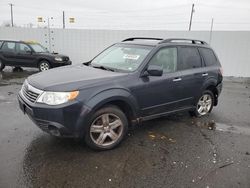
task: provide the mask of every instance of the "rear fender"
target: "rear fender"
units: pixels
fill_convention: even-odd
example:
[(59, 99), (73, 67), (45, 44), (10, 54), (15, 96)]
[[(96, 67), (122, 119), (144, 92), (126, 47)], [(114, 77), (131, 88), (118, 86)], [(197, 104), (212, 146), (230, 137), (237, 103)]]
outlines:
[[(216, 79), (214, 78), (208, 78), (205, 82), (202, 87), (202, 91), (205, 91), (207, 88), (212, 87), (214, 87), (217, 91), (217, 87), (216, 87), (218, 83)], [(214, 105), (216, 106), (218, 102), (217, 100), (218, 96), (214, 96), (215, 98)], [(218, 94), (218, 91), (217, 92)]]

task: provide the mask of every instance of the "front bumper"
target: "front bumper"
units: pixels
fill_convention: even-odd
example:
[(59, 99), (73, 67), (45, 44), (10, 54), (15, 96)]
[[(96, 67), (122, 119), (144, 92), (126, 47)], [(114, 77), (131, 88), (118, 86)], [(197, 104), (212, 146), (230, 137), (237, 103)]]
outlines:
[(32, 103), (27, 100), (23, 97), (20, 92), (18, 95), (19, 106), (22, 111), (42, 130), (55, 136), (70, 137), (78, 137), (82, 136), (83, 132), (82, 130), (84, 125), (84, 120), (86, 120), (88, 113), (88, 108), (84, 106), (81, 102), (77, 101), (72, 101), (61, 105), (53, 106), (45, 105), (47, 104)]
[(73, 64), (72, 63), (72, 61), (68, 60), (69, 61), (58, 62), (54, 62), (52, 66), (55, 67), (65, 66)]

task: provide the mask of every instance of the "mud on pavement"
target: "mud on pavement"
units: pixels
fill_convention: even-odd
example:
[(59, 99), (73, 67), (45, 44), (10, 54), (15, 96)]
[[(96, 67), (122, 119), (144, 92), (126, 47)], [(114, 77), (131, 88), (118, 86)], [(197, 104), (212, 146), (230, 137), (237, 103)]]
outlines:
[(240, 82), (226, 81), (218, 105), (209, 116), (202, 118), (192, 118), (186, 112), (146, 122), (142, 125), (133, 127), (122, 144), (114, 150), (102, 152), (95, 152), (87, 148), (81, 141), (70, 139), (59, 139), (42, 132), (19, 110), (16, 97), (22, 83), (27, 76), (36, 72), (36, 70), (27, 70), (13, 73), (11, 70), (0, 74), (0, 117), (1, 121), (0, 128), (0, 187), (250, 187), (250, 82)]

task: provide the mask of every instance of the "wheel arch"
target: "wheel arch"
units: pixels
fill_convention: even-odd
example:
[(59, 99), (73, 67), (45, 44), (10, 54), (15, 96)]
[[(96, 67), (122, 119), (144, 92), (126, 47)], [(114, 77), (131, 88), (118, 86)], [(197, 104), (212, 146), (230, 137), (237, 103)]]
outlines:
[(215, 85), (211, 85), (207, 87), (206, 90), (209, 90), (213, 93), (214, 97), (214, 104), (212, 105), (216, 106), (218, 103), (218, 93), (217, 89)]
[(90, 110), (94, 112), (97, 110), (105, 106), (110, 105), (114, 105), (121, 109), (125, 114), (130, 122), (131, 122), (137, 118), (139, 113), (139, 107), (135, 99), (128, 90), (121, 88), (117, 88), (115, 89), (111, 89), (103, 91), (92, 97), (86, 104), (86, 105), (92, 109)]
[(41, 57), (37, 59), (37, 66), (39, 69), (39, 65), (41, 61), (47, 61), (50, 65), (51, 66), (52, 65), (50, 60), (46, 58), (42, 57)]
[(216, 87), (217, 85), (217, 80), (213, 78), (208, 80), (207, 80), (204, 85), (203, 87), (203, 91), (208, 90), (210, 90), (214, 95), (214, 105), (215, 107), (218, 103), (218, 91)]

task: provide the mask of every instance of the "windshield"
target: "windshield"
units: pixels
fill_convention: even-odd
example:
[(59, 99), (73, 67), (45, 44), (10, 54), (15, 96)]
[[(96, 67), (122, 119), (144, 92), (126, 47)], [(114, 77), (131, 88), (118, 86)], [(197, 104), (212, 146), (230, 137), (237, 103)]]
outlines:
[(131, 72), (137, 69), (150, 51), (153, 47), (142, 46), (134, 45), (114, 45), (104, 51), (95, 58), (92, 60), (91, 65), (94, 66), (99, 67), (110, 68), (115, 70), (127, 72)]
[(40, 53), (46, 53), (49, 51), (47, 49), (40, 44), (36, 43), (32, 44), (29, 44), (35, 52)]

